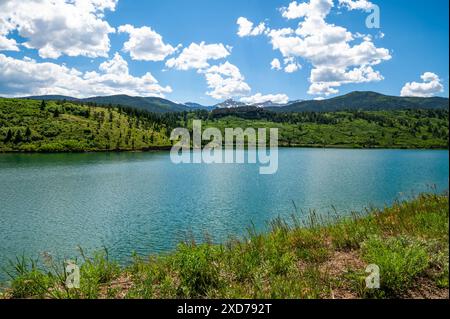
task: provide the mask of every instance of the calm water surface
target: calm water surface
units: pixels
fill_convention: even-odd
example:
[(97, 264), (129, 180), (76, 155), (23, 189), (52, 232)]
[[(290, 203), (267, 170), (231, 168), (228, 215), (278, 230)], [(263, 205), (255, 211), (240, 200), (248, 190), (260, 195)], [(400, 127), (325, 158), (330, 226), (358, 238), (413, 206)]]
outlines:
[(167, 152), (155, 153), (20, 155), (0, 154), (0, 268), (9, 259), (22, 254), (37, 256), (43, 252), (49, 252), (56, 256), (67, 257), (76, 255), (77, 244), (90, 251), (106, 246), (113, 257), (122, 262), (128, 261), (132, 252), (146, 254), (170, 250), (189, 233), (202, 239), (204, 232), (210, 233), (215, 241), (223, 241), (232, 235), (241, 236), (252, 222), (259, 229), (263, 229), (267, 221), (279, 216), (290, 216), (295, 210), (294, 205), (304, 210), (317, 209), (324, 214), (334, 206), (342, 215), (353, 210), (360, 211), (369, 205), (381, 207), (397, 199), (430, 190), (430, 185), (436, 185), (436, 192), (448, 189), (449, 164), (449, 151), (294, 149), (280, 149), (278, 174), (272, 175), (258, 175), (259, 166), (252, 164), (230, 165), (173, 165)]

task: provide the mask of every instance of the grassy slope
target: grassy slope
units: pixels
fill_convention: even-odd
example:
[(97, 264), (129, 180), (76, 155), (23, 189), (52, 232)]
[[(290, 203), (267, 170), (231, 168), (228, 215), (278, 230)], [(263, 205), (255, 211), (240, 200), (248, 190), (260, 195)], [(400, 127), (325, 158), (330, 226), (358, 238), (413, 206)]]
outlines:
[[(28, 151), (33, 152), (80, 151), (119, 150), (137, 150), (150, 147), (162, 147), (171, 145), (166, 128), (155, 124), (149, 121), (138, 121), (126, 114), (120, 113), (118, 109), (111, 109), (100, 107), (79, 106), (68, 102), (64, 104), (47, 101), (45, 109), (40, 109), (41, 102), (28, 100), (0, 99), (0, 151)], [(10, 129), (13, 135), (10, 141), (5, 140)], [(19, 130), (21, 138), (16, 140)], [(27, 129), (29, 129), (29, 133), (27, 137)]]
[(360, 119), (350, 119), (350, 113), (344, 112), (329, 113), (325, 115), (337, 120), (335, 124), (303, 123), (298, 124), (284, 123), (276, 123), (264, 120), (248, 120), (231, 116), (222, 118), (218, 120), (209, 120), (204, 126), (220, 128), (222, 132), (227, 127), (279, 128), (279, 146), (317, 147), (333, 147), (366, 148), (448, 148), (448, 119), (429, 118), (423, 117), (419, 119), (413, 117), (406, 111), (368, 111), (364, 113), (382, 118), (395, 120), (395, 125), (391, 127), (377, 122)]
[[(98, 254), (93, 259), (85, 258), (81, 270), (81, 290), (64, 290), (65, 277), (56, 264), (47, 260), (50, 268), (44, 270), (29, 266), (24, 260), (18, 262), (13, 277), (12, 286), (3, 297), (10, 298), (35, 297), (58, 298), (273, 298), (389, 298), (397, 297), (448, 298), (449, 238), (449, 206), (448, 195), (422, 195), (414, 200), (398, 203), (381, 211), (373, 211), (364, 217), (356, 215), (326, 224), (321, 223), (312, 215), (308, 223), (292, 222), (289, 226), (283, 221), (274, 221), (267, 233), (259, 234), (250, 230), (246, 239), (221, 245), (186, 243), (180, 245), (176, 251), (168, 255), (145, 258), (137, 258), (129, 267), (122, 269), (103, 254)], [(365, 269), (368, 264), (377, 264), (381, 270), (381, 290), (369, 290), (365, 288)]]
[[(171, 145), (169, 139), (170, 129), (165, 125), (156, 123), (150, 119), (143, 117), (129, 116), (115, 108), (79, 106), (68, 102), (64, 104), (47, 101), (45, 109), (40, 109), (41, 101), (9, 99), (0, 99), (0, 152), (17, 151), (42, 152), (67, 151), (90, 151), (139, 150), (153, 148), (167, 147)], [(266, 120), (247, 120), (231, 116), (218, 119), (208, 117), (204, 126), (223, 128), (228, 127), (278, 127), (280, 136), (280, 146), (339, 147), (359, 148), (363, 147), (394, 148), (448, 148), (448, 118), (427, 117), (418, 113), (406, 111), (373, 111), (363, 113), (370, 118), (356, 118), (350, 113), (344, 112), (328, 113), (324, 114), (333, 124), (322, 124), (314, 122), (288, 123), (290, 122), (276, 123)], [(178, 115), (178, 126), (184, 125), (183, 115)], [(191, 120), (197, 115), (189, 113), (186, 119)], [(12, 133), (8, 139), (8, 132)]]

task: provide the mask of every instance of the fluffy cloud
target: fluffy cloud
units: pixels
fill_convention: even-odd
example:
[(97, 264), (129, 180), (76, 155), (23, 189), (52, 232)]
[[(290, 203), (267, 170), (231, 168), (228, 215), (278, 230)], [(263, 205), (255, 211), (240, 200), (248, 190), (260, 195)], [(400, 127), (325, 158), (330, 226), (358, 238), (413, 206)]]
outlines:
[(206, 94), (218, 100), (248, 95), (251, 90), (250, 86), (247, 84), (238, 67), (228, 62), (222, 64), (213, 66), (208, 69), (203, 71), (201, 69), (199, 72), (204, 74), (207, 82), (208, 87), (212, 90)]
[(360, 66), (352, 69), (348, 71), (325, 67), (323, 68), (317, 68), (312, 70), (310, 79), (312, 83), (308, 91), (308, 94), (315, 95), (323, 95), (327, 96), (339, 93), (338, 87), (344, 84), (355, 83), (362, 83), (367, 82), (380, 81), (384, 79), (382, 75), (378, 71), (374, 71), (371, 66)]
[(284, 71), (287, 73), (293, 73), (300, 69), (301, 67), (301, 65), (297, 63), (294, 57), (284, 58), (284, 65), (285, 63)]
[(0, 34), (0, 51), (6, 50), (13, 51), (19, 51), (18, 45), (14, 39), (9, 39), (4, 36), (1, 36)]
[(238, 33), (237, 33), (239, 37), (254, 36), (256, 36), (262, 34), (266, 30), (265, 23), (261, 22), (258, 26), (254, 27), (254, 24), (246, 18), (244, 17), (239, 17), (237, 20), (238, 27), (239, 25)]
[(0, 54), (0, 94), (4, 95), (13, 96), (50, 94), (59, 94), (80, 97), (99, 95), (126, 94), (130, 95), (153, 96), (158, 96), (163, 97), (165, 93), (169, 93), (172, 91), (169, 86), (163, 87), (159, 85), (157, 80), (149, 73), (147, 73), (141, 77), (135, 77), (129, 74), (128, 64), (117, 52), (112, 59), (101, 64), (99, 68), (99, 72), (93, 71), (84, 73), (74, 68), (69, 68), (65, 66), (47, 62), (43, 63), (39, 63), (34, 60), (27, 58), (20, 60)]
[(298, 3), (295, 1), (291, 2), (287, 8), (281, 8), (282, 16), (288, 19), (295, 19), (307, 17), (313, 17), (322, 18), (322, 19), (326, 17), (333, 6), (333, 0), (321, 0), (317, 1), (313, 0), (309, 2)]
[(145, 26), (140, 28), (136, 28), (128, 24), (119, 27), (119, 32), (129, 33), (129, 40), (124, 43), (123, 52), (129, 52), (133, 60), (152, 61), (163, 61), (168, 56), (174, 53), (177, 50), (169, 44), (165, 44), (161, 35), (156, 32), (149, 27)]
[[(289, 28), (273, 29), (267, 33), (274, 50), (279, 50), (285, 59), (291, 59), (295, 57), (301, 58), (312, 64), (309, 94), (328, 96), (340, 92), (337, 88), (344, 84), (377, 81), (384, 79), (380, 73), (374, 70), (372, 67), (392, 58), (388, 49), (376, 47), (371, 36), (361, 36), (352, 33), (343, 27), (328, 23), (326, 19), (334, 5), (334, 0), (311, 0), (307, 2), (299, 3), (292, 1), (287, 8), (281, 8), (282, 16), (288, 19), (301, 19), (296, 29)], [(361, 9), (371, 6), (370, 2), (361, 0), (357, 1), (341, 0), (339, 5), (354, 9)], [(288, 62), (284, 71), (291, 72), (297, 71), (298, 66)]]
[(282, 68), (281, 69), (281, 64), (279, 59), (276, 58), (272, 60), (271, 65), (271, 69), (274, 70), (281, 70)]
[[(71, 56), (107, 57), (110, 49), (109, 33), (116, 32), (103, 18), (105, 10), (115, 10), (117, 0), (30, 0), (26, 1), (18, 0), (2, 0), (0, 4), (0, 44), (5, 42), (4, 38), (13, 31), (17, 31), (20, 36), (27, 40), (22, 44), (26, 47), (39, 50), (39, 55), (43, 58), (57, 58), (64, 54)], [(10, 40), (7, 49), (16, 48), (16, 44)]]
[(217, 100), (225, 99), (247, 95), (252, 90), (246, 82), (238, 67), (232, 64), (227, 61), (222, 64), (211, 66), (208, 61), (222, 59), (230, 55), (231, 47), (220, 44), (206, 44), (202, 42), (199, 44), (193, 43), (182, 51), (178, 57), (169, 59), (166, 63), (167, 67), (185, 71), (192, 69), (196, 69), (199, 74), (204, 74), (209, 90), (206, 94)]
[(335, 83), (337, 84), (331, 86), (340, 86), (336, 83), (347, 84), (345, 83), (362, 83), (366, 82), (379, 81), (383, 79), (382, 75), (378, 71), (374, 71), (374, 69), (370, 66), (362, 66), (346, 71), (341, 69), (337, 69), (332, 67), (324, 67), (313, 69), (311, 73), (311, 81), (314, 83), (318, 82), (327, 83)]
[(311, 84), (308, 90), (308, 94), (315, 95), (323, 95), (327, 96), (339, 93), (339, 90), (338, 90), (332, 87), (336, 86), (340, 86), (340, 83), (326, 82), (328, 83), (322, 82), (316, 82)]
[(166, 66), (170, 68), (174, 68), (178, 70), (204, 69), (210, 66), (207, 60), (217, 60), (222, 59), (230, 55), (231, 47), (225, 47), (222, 43), (216, 44), (206, 44), (204, 42), (199, 43), (201, 44), (191, 43), (189, 47), (183, 49), (183, 50), (177, 58), (171, 58), (166, 62)]
[(284, 69), (285, 72), (288, 73), (292, 73), (296, 72), (299, 68), (299, 65), (295, 63), (291, 63), (287, 65)]
[(365, 0), (339, 0), (340, 7), (341, 6), (343, 6), (349, 9), (350, 10), (363, 10), (365, 11), (370, 10), (374, 8), (374, 4), (369, 1)]
[(276, 58), (272, 60), (271, 65), (271, 69), (279, 71), (279, 70), (283, 70), (287, 73), (293, 73), (300, 69), (301, 69), (301, 64), (297, 63), (294, 57), (288, 57), (283, 60), (284, 67), (281, 66), (281, 64), (280, 60)]
[(401, 96), (429, 97), (431, 97), (438, 93), (443, 92), (444, 88), (438, 75), (434, 73), (430, 72), (425, 72), (421, 77), (423, 82), (419, 83), (420, 82), (409, 82), (405, 84), (401, 91)]
[(277, 104), (284, 104), (288, 103), (289, 99), (289, 97), (285, 94), (275, 94), (262, 95), (260, 92), (252, 96), (246, 97), (241, 98), (240, 101), (247, 104), (260, 104), (266, 102), (271, 102)]

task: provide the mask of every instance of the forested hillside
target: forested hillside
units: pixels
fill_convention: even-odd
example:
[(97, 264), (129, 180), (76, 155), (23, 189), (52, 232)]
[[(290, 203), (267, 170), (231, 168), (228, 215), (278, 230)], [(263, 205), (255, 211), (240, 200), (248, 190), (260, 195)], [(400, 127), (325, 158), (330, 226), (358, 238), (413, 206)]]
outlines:
[(22, 151), (31, 152), (96, 151), (125, 151), (169, 148), (172, 144), (169, 138), (173, 127), (191, 127), (192, 119), (202, 119), (204, 127), (216, 127), (222, 130), (229, 127), (254, 128), (279, 128), (280, 146), (327, 147), (371, 148), (448, 148), (448, 110), (418, 110), (368, 111), (277, 113), (253, 107), (241, 109), (224, 109), (211, 112), (200, 110), (189, 112), (158, 114), (127, 107), (83, 105), (77, 102), (22, 100), (24, 99), (0, 99), (0, 152)]
[(40, 152), (73, 151), (126, 150), (139, 150), (154, 147), (165, 147), (170, 146), (169, 136), (170, 132), (164, 119), (156, 115), (127, 108), (115, 108), (83, 106), (67, 102), (38, 101), (9, 99), (0, 99), (0, 151), (36, 151)]

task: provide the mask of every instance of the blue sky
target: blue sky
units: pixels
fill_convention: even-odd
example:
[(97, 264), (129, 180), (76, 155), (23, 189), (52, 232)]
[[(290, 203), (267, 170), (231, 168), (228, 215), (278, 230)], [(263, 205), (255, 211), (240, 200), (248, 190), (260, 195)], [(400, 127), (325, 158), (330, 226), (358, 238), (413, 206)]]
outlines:
[[(13, 12), (12, 7), (0, 9), (0, 54), (0, 95), (11, 96), (44, 93), (65, 93), (73, 95), (104, 95), (115, 93), (124, 93), (140, 95), (158, 95), (179, 102), (195, 101), (205, 105), (214, 104), (230, 97), (251, 101), (272, 100), (327, 98), (357, 90), (370, 90), (393, 95), (448, 96), (449, 78), (449, 4), (447, 0), (372, 0), (352, 0), (334, 1), (328, 11), (320, 7), (321, 12), (306, 6), (303, 12), (300, 5), (309, 1), (299, 1), (290, 7), (291, 1), (271, 0), (160, 0), (148, 1), (126, 0), (76, 0), (84, 3), (73, 10), (72, 4), (59, 1), (63, 23), (55, 13), (36, 14), (36, 7), (29, 14)], [(118, 32), (123, 25), (130, 25), (136, 30), (148, 26), (153, 33), (162, 37), (162, 45), (144, 45), (151, 38), (145, 37), (130, 50), (124, 50), (124, 43), (130, 40), (131, 32)], [(204, 66), (181, 63), (180, 56), (193, 43), (199, 46), (203, 41), (205, 45), (217, 45), (208, 49), (209, 53), (202, 53), (200, 48), (196, 53), (219, 57), (206, 60)], [(358, 5), (379, 5), (380, 13), (380, 29), (367, 29), (365, 21), (370, 12), (358, 9)], [(315, 44), (320, 35), (342, 34), (350, 32), (354, 39), (295, 47), (291, 45), (308, 39)], [(264, 22), (264, 28), (252, 35), (239, 36), (237, 20), (241, 17), (252, 22), (254, 28)], [(83, 32), (83, 16), (98, 22), (98, 29)], [(308, 19), (312, 27), (327, 26), (327, 30), (311, 29), (305, 24), (301, 32), (298, 24)], [(273, 32), (284, 28), (291, 28), (290, 35), (276, 36)], [(363, 41), (374, 46), (361, 52), (356, 47)], [(337, 56), (324, 51), (336, 51), (348, 44), (348, 54), (336, 52)], [(65, 10), (78, 16), (78, 22), (70, 22)], [(290, 64), (299, 70), (291, 73), (285, 72), (284, 68)], [(278, 58), (280, 70), (271, 69), (271, 62)], [(91, 40), (103, 32), (109, 42), (109, 47), (104, 43), (105, 38)], [(151, 50), (158, 50), (159, 58), (148, 58)], [(333, 0), (311, 0), (319, 5)], [(79, 39), (72, 44), (64, 44), (71, 37)], [(104, 25), (114, 28), (116, 32), (109, 32)], [(284, 43), (280, 48), (275, 47), (274, 42)], [(33, 27), (25, 27), (31, 20)], [(334, 57), (338, 66), (333, 67)], [(149, 80), (147, 73), (154, 79)]]

